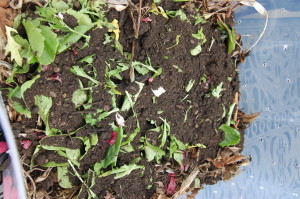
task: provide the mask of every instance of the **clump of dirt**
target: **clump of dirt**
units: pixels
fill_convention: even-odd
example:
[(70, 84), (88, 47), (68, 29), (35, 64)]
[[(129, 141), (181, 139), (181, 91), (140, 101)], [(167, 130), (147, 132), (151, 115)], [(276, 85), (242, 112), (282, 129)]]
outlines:
[[(30, 147), (25, 149), (19, 144), (19, 150), (25, 165), (38, 165), (44, 169), (53, 162), (63, 165), (67, 162), (67, 157), (56, 151), (59, 147), (74, 150), (86, 155), (79, 158), (75, 176), (73, 168), (68, 167), (68, 175), (73, 187), (81, 185), (77, 175), (88, 176), (79, 194), (79, 189), (72, 189), (74, 195), (78, 194), (80, 198), (85, 198), (93, 192), (100, 198), (149, 198), (158, 193), (168, 195), (168, 190), (171, 180), (176, 179), (175, 190), (179, 190), (180, 185), (195, 168), (199, 167), (200, 171), (197, 177), (202, 184), (213, 184), (220, 180), (225, 179), (220, 168), (230, 165), (244, 162), (247, 158), (243, 156), (236, 158), (238, 154), (237, 150), (232, 149), (224, 155), (222, 147), (218, 144), (224, 139), (224, 133), (218, 128), (227, 121), (227, 114), (229, 107), (236, 99), (239, 88), (239, 78), (236, 64), (228, 50), (214, 17), (210, 18), (207, 22), (194, 25), (194, 19), (189, 16), (190, 8), (185, 6), (184, 11), (188, 17), (183, 20), (178, 16), (167, 19), (160, 15), (149, 13), (145, 17), (149, 17), (151, 21), (141, 22), (138, 39), (134, 37), (134, 31), (129, 9), (119, 12), (112, 10), (107, 15), (109, 21), (118, 20), (120, 28), (120, 36), (119, 41), (123, 48), (123, 55), (116, 47), (115, 41), (106, 41), (107, 37), (113, 33), (105, 28), (96, 28), (87, 33), (91, 38), (89, 46), (81, 49), (85, 41), (81, 40), (69, 49), (57, 55), (55, 61), (49, 66), (49, 70), (40, 73), (41, 77), (25, 92), (24, 100), (32, 113), (32, 119), (24, 118), (16, 123), (12, 123), (15, 134), (26, 133), (26, 137), (17, 138), (18, 143), (24, 139), (33, 141)], [(88, 116), (95, 118), (100, 117), (100, 109), (108, 112), (113, 110), (115, 106), (121, 108), (127, 92), (135, 94), (140, 90), (136, 82), (131, 82), (129, 69), (120, 73), (122, 79), (112, 78), (119, 94), (112, 95), (108, 90), (106, 72), (109, 64), (111, 70), (118, 69), (118, 63), (130, 64), (133, 60), (142, 63), (148, 62), (156, 69), (161, 68), (163, 73), (153, 78), (153, 72), (142, 75), (136, 72), (134, 80), (145, 84), (134, 105), (127, 111), (118, 111), (125, 118), (124, 135), (123, 141), (136, 129), (138, 120), (140, 130), (132, 141), (133, 151), (127, 152), (123, 150), (118, 154), (116, 167), (130, 165), (135, 158), (142, 157), (138, 164), (144, 168), (135, 170), (121, 178), (115, 180), (115, 175), (111, 175), (94, 177), (90, 172), (95, 169), (95, 165), (105, 159), (111, 147), (109, 140), (113, 139), (111, 124), (115, 121), (115, 113), (109, 115), (100, 121), (95, 121), (94, 125), (86, 121)], [(159, 161), (147, 161), (145, 150), (142, 146), (146, 138), (153, 146), (158, 146), (161, 141), (160, 133), (151, 130), (166, 123), (171, 126), (169, 133), (186, 145), (191, 146), (182, 151), (183, 161), (182, 166), (167, 154)], [(61, 135), (44, 137), (44, 132), (35, 129), (45, 129), (38, 112), (34, 96), (51, 96), (52, 102), (49, 118), (49, 124), (51, 128), (58, 129)], [(76, 75), (69, 70), (75, 65), (82, 67), (87, 74), (91, 75), (96, 74), (95, 78), (98, 82), (96, 87), (88, 90), (91, 99), (76, 107), (72, 100), (74, 91), (78, 89), (91, 87), (89, 80)], [(57, 188), (58, 182), (54, 177), (51, 184), (38, 183), (38, 189), (50, 192), (50, 196), (57, 197), (61, 192), (62, 188)], [(202, 28), (206, 40), (199, 55), (193, 57), (190, 52), (198, 45), (199, 40), (191, 35), (196, 33)], [(164, 1), (161, 6), (167, 10), (178, 10), (181, 4)], [(235, 146), (242, 149), (244, 124), (241, 122), (235, 125), (241, 133), (241, 141)], [(81, 138), (97, 136), (97, 141), (92, 147), (87, 148), (86, 139)], [(71, 27), (78, 25), (72, 16), (66, 16), (63, 21)], [(93, 63), (79, 62), (84, 58), (93, 54)], [(213, 96), (212, 91), (222, 84), (219, 97)], [(54, 74), (60, 74), (62, 82), (55, 80), (48, 80)], [(25, 80), (31, 79), (37, 72), (29, 73), (22, 75)], [(165, 90), (158, 98), (153, 92), (161, 87)], [(168, 138), (162, 150), (167, 151), (171, 142)], [(132, 46), (134, 46), (134, 57), (130, 60), (128, 53), (132, 53)], [(40, 151), (33, 153), (39, 144), (44, 146)], [(44, 172), (33, 172), (35, 179)], [(192, 81), (192, 87), (187, 91), (186, 86)], [(109, 172), (110, 168), (103, 168), (103, 172)], [(147, 2), (144, 6), (152, 7)], [(236, 173), (233, 169), (228, 173)], [(58, 172), (53, 168), (52, 173)], [(25, 166), (25, 171), (30, 169)], [(112, 96), (116, 97), (114, 102)]]

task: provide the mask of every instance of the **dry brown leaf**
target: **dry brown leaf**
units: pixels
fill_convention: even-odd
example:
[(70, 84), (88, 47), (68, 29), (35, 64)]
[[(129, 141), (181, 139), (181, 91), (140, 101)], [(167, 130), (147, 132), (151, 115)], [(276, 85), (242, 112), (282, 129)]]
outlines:
[(191, 192), (189, 195), (188, 193), (186, 199), (195, 199), (197, 194), (199, 193), (199, 190), (203, 189), (201, 188), (194, 188), (190, 190), (187, 192)]
[(164, 194), (159, 194), (155, 193), (151, 198), (152, 199), (172, 199), (168, 197)]
[(257, 113), (253, 113), (249, 115), (248, 115), (244, 113), (243, 113), (238, 116), (244, 120), (241, 120), (245, 123), (250, 123), (254, 121), (260, 114), (260, 112), (255, 112)]
[(191, 185), (198, 174), (199, 173), (199, 169), (200, 168), (196, 167), (194, 169), (189, 175), (182, 183), (179, 191), (178, 191), (174, 194), (173, 198), (175, 198), (179, 196), (180, 196), (185, 193), (188, 188), (190, 188), (190, 184)]
[(0, 3), (0, 7), (5, 8), (9, 5), (9, 0), (1, 0)]
[(114, 195), (108, 191), (106, 191), (106, 196), (105, 194), (104, 199), (116, 199)]
[(234, 96), (234, 98), (233, 103), (236, 104), (236, 112), (235, 110), (233, 121), (237, 122), (238, 114), (238, 106), (239, 94), (237, 91)]
[(224, 167), (228, 165), (235, 164), (237, 163), (246, 161), (247, 162), (249, 160), (247, 156), (241, 155), (238, 152), (240, 149), (236, 147), (225, 147), (218, 152), (217, 156), (218, 157), (213, 160), (211, 158), (207, 158), (206, 160), (213, 163), (214, 166), (219, 169)]
[(0, 59), (1, 61), (4, 57), (4, 53), (3, 53), (5, 45), (7, 40), (6, 39), (6, 35), (5, 26), (10, 26), (10, 28), (13, 24), (13, 22), (15, 15), (13, 11), (14, 10), (10, 8), (6, 8), (0, 7)]
[(36, 183), (41, 182), (48, 178), (49, 175), (52, 170), (52, 168), (48, 168), (44, 173), (35, 180)]

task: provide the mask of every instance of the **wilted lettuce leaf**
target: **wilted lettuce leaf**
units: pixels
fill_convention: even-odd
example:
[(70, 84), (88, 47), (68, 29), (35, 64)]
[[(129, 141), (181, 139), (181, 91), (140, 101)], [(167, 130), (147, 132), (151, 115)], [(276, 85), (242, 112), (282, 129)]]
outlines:
[(223, 147), (228, 146), (230, 146), (238, 144), (240, 141), (240, 132), (238, 130), (231, 127), (225, 124), (223, 124), (218, 128), (221, 130), (225, 133), (225, 137), (223, 141), (218, 144)]
[(38, 113), (43, 121), (44, 121), (46, 128), (46, 135), (50, 135), (51, 133), (51, 132), (48, 120), (49, 115), (51, 107), (52, 107), (52, 101), (51, 97), (47, 97), (42, 95), (37, 95), (33, 98), (35, 98), (35, 104), (38, 108)]

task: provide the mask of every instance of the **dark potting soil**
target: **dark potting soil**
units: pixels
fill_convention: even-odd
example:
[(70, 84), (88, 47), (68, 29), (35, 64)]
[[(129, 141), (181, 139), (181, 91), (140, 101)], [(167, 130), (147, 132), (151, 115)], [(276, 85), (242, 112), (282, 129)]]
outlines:
[[(111, 10), (108, 17), (111, 21), (118, 18), (121, 32), (119, 41), (123, 46), (124, 52), (132, 52), (132, 42), (135, 42), (134, 60), (144, 63), (149, 56), (152, 66), (162, 67), (163, 71), (161, 75), (155, 77), (152, 83), (147, 82), (151, 75), (140, 76), (136, 72), (136, 80), (146, 83), (139, 96), (134, 108), (139, 120), (141, 130), (133, 141), (134, 152), (118, 154), (117, 167), (128, 163), (145, 152), (139, 148), (140, 138), (146, 135), (151, 144), (159, 145), (158, 133), (147, 131), (156, 127), (150, 121), (156, 121), (157, 125), (164, 123), (160, 118), (166, 119), (171, 127), (171, 134), (184, 143), (192, 145), (200, 143), (207, 147), (197, 149), (197, 153), (186, 150), (185, 171), (180, 171), (180, 165), (174, 161), (163, 158), (159, 166), (155, 161), (149, 162), (144, 158), (138, 163), (145, 166), (145, 170), (135, 170), (129, 175), (116, 180), (113, 175), (96, 179), (92, 191), (102, 199), (108, 192), (114, 194), (116, 198), (128, 199), (137, 198), (151, 198), (159, 185), (155, 182), (162, 182), (164, 186), (168, 183), (168, 175), (163, 167), (172, 168), (176, 174), (176, 178), (178, 183), (192, 171), (195, 166), (206, 162), (206, 158), (215, 158), (220, 148), (219, 144), (224, 138), (224, 133), (217, 129), (226, 122), (226, 117), (222, 117), (225, 106), (227, 111), (239, 89), (239, 82), (238, 71), (232, 58), (227, 52), (227, 48), (216, 25), (211, 20), (204, 24), (195, 25), (182, 20), (178, 17), (166, 19), (160, 15), (150, 14), (151, 22), (142, 22), (140, 28), (138, 39), (135, 39), (131, 18), (127, 11), (118, 12)], [(36, 155), (32, 156), (36, 146), (41, 143), (76, 149), (80, 148), (83, 155), (85, 152), (84, 143), (76, 137), (81, 137), (98, 134), (98, 144), (87, 152), (85, 156), (79, 161), (80, 165), (77, 169), (80, 175), (88, 173), (95, 163), (104, 159), (109, 144), (102, 141), (110, 139), (112, 130), (110, 125), (115, 119), (115, 114), (110, 115), (95, 126), (85, 125), (84, 114), (90, 112), (94, 113), (97, 109), (112, 110), (111, 96), (105, 86), (105, 70), (108, 62), (112, 69), (116, 68), (116, 62), (111, 59), (127, 62), (123, 55), (112, 46), (113, 42), (103, 45), (108, 29), (93, 29), (87, 34), (91, 36), (89, 46), (80, 50), (84, 42), (79, 40), (71, 49), (59, 54), (50, 66), (50, 70), (41, 73), (41, 77), (25, 93), (25, 100), (33, 115), (32, 119), (24, 118), (19, 122), (12, 124), (15, 134), (28, 133), (26, 138), (19, 137), (17, 143), (28, 138), (33, 142), (28, 150), (19, 145), (19, 150), (25, 164), (29, 165), (33, 156), (35, 165), (40, 165), (53, 161), (57, 163), (66, 162), (65, 158), (52, 151), (42, 149)], [(97, 72), (97, 80), (101, 83), (92, 92), (93, 103), (90, 110), (76, 109), (72, 101), (73, 92), (79, 88), (78, 78), (82, 82), (84, 87), (88, 87), (88, 80), (70, 73), (70, 68), (75, 65), (83, 67), (88, 74), (92, 74), (93, 68), (77, 61), (94, 53), (93, 65)], [(60, 129), (65, 135), (40, 141), (34, 129), (41, 129), (36, 107), (34, 101), (35, 95), (42, 95), (52, 97), (53, 103), (49, 118), (51, 128)], [(117, 95), (117, 107), (121, 107), (126, 90), (130, 93), (135, 93), (138, 89), (136, 84), (130, 82), (128, 70), (121, 73), (123, 80), (114, 79), (118, 91), (123, 95)], [(196, 56), (190, 56), (190, 50), (197, 46), (198, 40), (192, 36), (202, 27), (207, 40), (202, 47), (202, 52)], [(128, 135), (133, 132), (136, 127), (136, 120), (131, 110), (127, 112), (120, 112), (126, 122), (124, 130)], [(59, 190), (56, 177), (50, 177), (47, 183), (37, 183), (37, 189), (51, 190), (56, 189), (51, 195), (55, 196)], [(212, 184), (220, 180), (220, 176), (200, 176), (200, 184)], [(223, 81), (223, 89), (219, 98), (208, 96), (212, 89), (217, 87)], [(152, 91), (157, 89), (161, 86), (167, 91), (154, 100)], [(50, 80), (46, 78), (55, 73), (61, 73), (62, 82)], [(66, 23), (72, 27), (76, 26), (76, 21), (69, 16), (64, 19)], [(184, 89), (190, 80), (196, 80), (188, 94)], [(168, 10), (174, 10), (178, 8), (178, 4), (165, 4)], [(81, 185), (76, 176), (69, 175), (74, 185)], [(87, 190), (83, 189), (78, 198), (83, 198), (87, 196)], [(241, 141), (237, 146), (243, 148), (243, 129), (241, 129)], [(201, 79), (204, 75), (209, 80), (205, 84)], [(30, 79), (33, 74), (24, 74), (25, 79)], [(41, 175), (40, 171), (35, 171), (36, 178)], [(180, 36), (178, 45), (175, 41), (179, 34)], [(82, 128), (73, 134), (80, 126)], [(25, 166), (25, 171), (30, 168)]]

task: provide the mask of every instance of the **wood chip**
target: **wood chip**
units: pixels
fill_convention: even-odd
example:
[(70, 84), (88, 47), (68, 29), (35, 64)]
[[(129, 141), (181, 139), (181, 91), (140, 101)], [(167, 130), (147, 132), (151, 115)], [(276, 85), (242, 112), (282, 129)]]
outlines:
[(242, 118), (244, 123), (250, 123), (254, 121), (260, 114), (260, 112), (255, 112), (257, 113), (248, 114), (250, 115), (244, 114), (244, 113), (239, 115), (240, 118)]
[(36, 183), (41, 182), (47, 179), (49, 175), (52, 170), (52, 168), (48, 168), (44, 173), (35, 180)]

